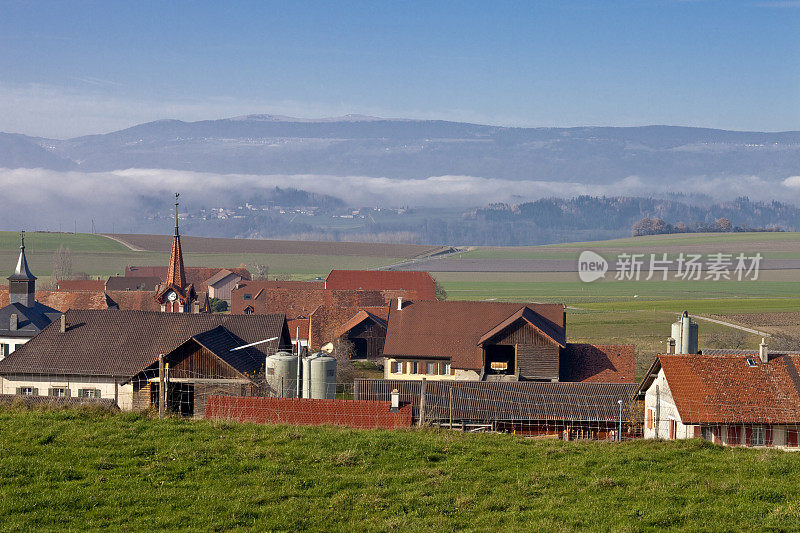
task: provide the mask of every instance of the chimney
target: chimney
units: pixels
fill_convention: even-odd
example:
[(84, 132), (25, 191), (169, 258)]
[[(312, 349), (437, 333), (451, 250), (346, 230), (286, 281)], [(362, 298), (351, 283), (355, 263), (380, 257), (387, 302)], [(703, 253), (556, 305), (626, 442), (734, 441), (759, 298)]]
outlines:
[(768, 363), (768, 346), (763, 337), (762, 340), (759, 346), (759, 356), (762, 363)]
[(60, 318), (60, 331), (61, 333), (65, 333), (67, 328), (66, 318), (65, 314), (62, 314)]
[(390, 412), (398, 412), (400, 407), (399, 402), (399, 391), (394, 388), (390, 394), (391, 403), (390, 408)]
[(670, 354), (675, 354), (676, 346), (676, 341), (674, 338), (670, 337), (669, 339), (668, 337), (668, 349), (667, 353)]
[(10, 322), (9, 329), (12, 331), (17, 331), (18, 327), (18, 316), (15, 312), (10, 315)]
[(397, 309), (398, 311), (402, 310), (403, 297), (398, 297), (397, 302)]

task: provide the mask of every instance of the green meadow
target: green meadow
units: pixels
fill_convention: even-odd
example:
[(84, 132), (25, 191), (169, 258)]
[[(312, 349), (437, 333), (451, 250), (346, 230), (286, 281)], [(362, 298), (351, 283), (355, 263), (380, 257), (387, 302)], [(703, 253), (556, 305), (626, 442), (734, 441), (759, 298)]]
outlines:
[(0, 531), (126, 530), (371, 531), (569, 531), (579, 529), (602, 531), (707, 531), (752, 530), (795, 531), (800, 529), (800, 454), (769, 450), (724, 448), (699, 441), (637, 441), (624, 443), (540, 441), (502, 434), (480, 434), (427, 430), (357, 430), (329, 427), (292, 427), (170, 419), (156, 420), (141, 414), (113, 414), (78, 409), (53, 411), (0, 408)]

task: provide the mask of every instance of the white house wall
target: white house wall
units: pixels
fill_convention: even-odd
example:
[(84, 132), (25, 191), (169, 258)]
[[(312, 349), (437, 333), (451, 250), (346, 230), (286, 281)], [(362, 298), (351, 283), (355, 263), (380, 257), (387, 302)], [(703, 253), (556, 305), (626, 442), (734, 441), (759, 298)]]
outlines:
[(38, 389), (38, 396), (47, 396), (49, 388), (69, 388), (71, 397), (78, 397), (78, 389), (99, 389), (101, 399), (115, 399), (121, 410), (131, 410), (133, 403), (133, 385), (129, 383), (123, 385), (120, 380), (102, 377), (89, 377), (41, 376), (7, 375), (0, 385), (3, 394), (16, 394), (17, 388), (22, 387), (33, 387)]
[[(650, 386), (645, 395), (645, 417), (644, 438), (648, 439), (659, 438), (670, 439), (670, 421), (674, 420), (676, 424), (675, 439), (694, 438), (694, 426), (682, 424), (680, 415), (674, 402), (672, 394), (662, 368), (657, 377)], [(653, 418), (652, 428), (647, 428), (648, 412), (652, 408)]]

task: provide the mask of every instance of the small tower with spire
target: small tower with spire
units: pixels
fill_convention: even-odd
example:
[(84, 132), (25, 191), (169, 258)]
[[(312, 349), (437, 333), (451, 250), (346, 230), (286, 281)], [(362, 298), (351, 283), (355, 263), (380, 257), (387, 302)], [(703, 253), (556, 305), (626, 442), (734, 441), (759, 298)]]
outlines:
[(30, 272), (25, 254), (24, 231), (20, 235), (21, 240), (20, 253), (14, 273), (8, 278), (9, 282), (9, 304), (18, 303), (26, 307), (30, 308), (35, 306), (35, 282), (37, 278)]
[(163, 311), (170, 312), (192, 312), (192, 305), (197, 298), (193, 285), (187, 282), (182, 255), (178, 218), (179, 198), (180, 194), (175, 192), (175, 225), (170, 260), (168, 267), (166, 280), (159, 288), (156, 298), (161, 305)]

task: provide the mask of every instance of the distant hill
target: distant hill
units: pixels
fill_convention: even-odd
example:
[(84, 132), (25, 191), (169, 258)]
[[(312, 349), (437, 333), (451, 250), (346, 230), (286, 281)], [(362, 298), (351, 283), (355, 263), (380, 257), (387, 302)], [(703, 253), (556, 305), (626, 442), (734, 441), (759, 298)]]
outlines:
[(0, 166), (101, 171), (130, 168), (161, 168), (220, 173), (357, 175), (396, 178), (422, 178), (445, 175), (463, 175), (512, 180), (541, 180), (601, 184), (613, 182), (632, 175), (646, 183), (663, 185), (664, 180), (756, 175), (769, 182), (800, 174), (800, 132), (763, 133), (666, 126), (629, 127), (513, 128), (443, 121), (392, 119), (356, 116), (312, 120), (266, 115), (252, 115), (225, 119), (190, 122), (164, 120), (147, 123), (111, 133), (60, 140), (34, 138), (0, 133)]

